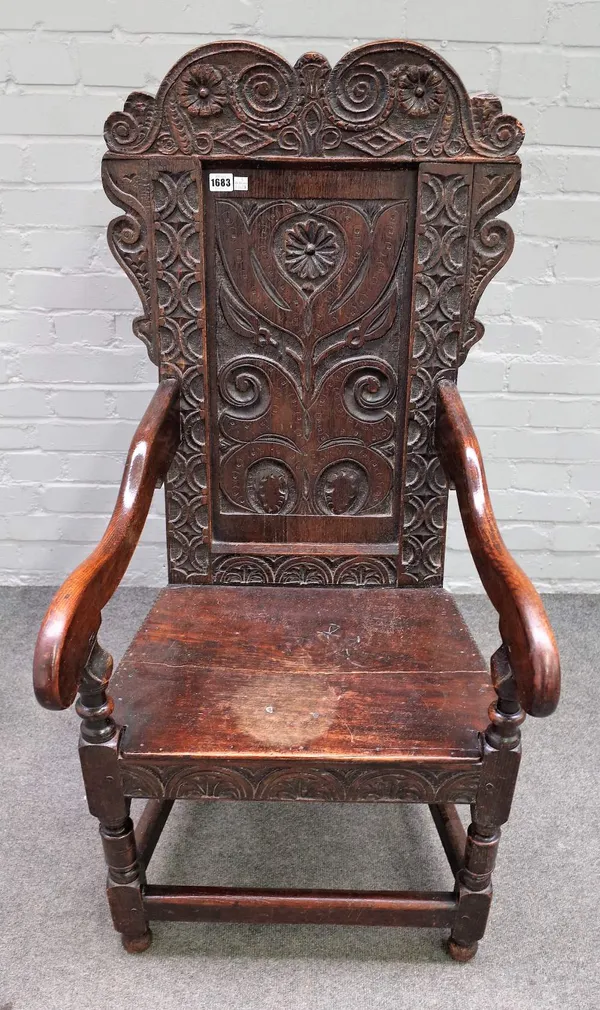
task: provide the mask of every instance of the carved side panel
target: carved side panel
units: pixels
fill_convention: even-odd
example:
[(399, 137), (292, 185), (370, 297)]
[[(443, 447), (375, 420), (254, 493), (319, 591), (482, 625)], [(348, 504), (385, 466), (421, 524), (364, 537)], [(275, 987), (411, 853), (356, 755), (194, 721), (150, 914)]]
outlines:
[(181, 384), (181, 408), (182, 440), (166, 481), (166, 498), (170, 581), (177, 583), (202, 583), (209, 579), (209, 530), (207, 444), (208, 435), (205, 417), (205, 307), (204, 240), (200, 210), (202, 183), (200, 172), (184, 163), (178, 168), (160, 168), (160, 163), (152, 166), (152, 199), (156, 270), (156, 314), (162, 376), (176, 376)]
[(436, 386), (440, 378), (455, 378), (463, 331), (472, 181), (472, 166), (451, 167), (423, 165), (420, 172), (419, 199), (416, 234), (415, 295), (413, 322), (413, 343), (403, 517), (402, 584), (418, 586), (442, 585), (448, 487), (432, 443), (435, 418)]
[(108, 228), (108, 242), (113, 255), (133, 282), (142, 304), (143, 314), (134, 320), (133, 327), (134, 333), (146, 345), (150, 359), (158, 365), (159, 351), (154, 335), (151, 318), (152, 293), (149, 240), (151, 230), (150, 189), (147, 163), (145, 159), (115, 161), (105, 158), (102, 167), (103, 184), (106, 192), (112, 202), (126, 211), (124, 215), (111, 221)]
[(358, 767), (326, 766), (313, 767), (297, 762), (291, 765), (277, 766), (263, 764), (252, 767), (233, 765), (163, 764), (141, 765), (122, 760), (120, 766), (124, 791), (127, 796), (142, 798), (212, 800), (255, 800), (340, 802), (470, 803), (474, 801), (481, 778), (481, 764), (462, 769), (365, 766)]
[(466, 319), (459, 358), (459, 364), (463, 363), (470, 348), (483, 337), (484, 325), (474, 318), (478, 303), (488, 283), (507, 261), (513, 249), (514, 237), (511, 227), (507, 222), (495, 220), (497, 216), (512, 206), (518, 193), (520, 181), (520, 166), (516, 164), (490, 164), (474, 165), (472, 218), (471, 225), (469, 267), (469, 294)]

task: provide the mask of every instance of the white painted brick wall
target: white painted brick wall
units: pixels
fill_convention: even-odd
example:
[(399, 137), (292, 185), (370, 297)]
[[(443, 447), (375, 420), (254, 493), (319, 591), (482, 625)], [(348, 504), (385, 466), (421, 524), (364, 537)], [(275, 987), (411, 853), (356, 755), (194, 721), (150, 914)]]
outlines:
[[(518, 236), (514, 257), (484, 296), (480, 314), (487, 323), (487, 334), (462, 370), (460, 384), (485, 451), (494, 506), (507, 543), (542, 590), (600, 591), (600, 3), (577, 0), (461, 0), (372, 0), (368, 3), (310, 0), (295, 5), (278, 0), (221, 0), (216, 4), (170, 0), (23, 0), (2, 6), (0, 17), (0, 278), (0, 583), (56, 583), (90, 551), (102, 532), (113, 505), (127, 444), (155, 384), (154, 369), (130, 331), (137, 299), (106, 250), (104, 231), (115, 210), (101, 192), (99, 173), (104, 118), (134, 89), (154, 90), (175, 59), (194, 46), (217, 38), (243, 36), (265, 43), (293, 61), (306, 50), (320, 50), (333, 62), (356, 43), (379, 37), (414, 37), (442, 53), (458, 70), (470, 91), (494, 91), (527, 128), (522, 195), (509, 217)], [(161, 492), (126, 580), (140, 584), (160, 584), (165, 578)], [(448, 532), (448, 584), (461, 591), (480, 586), (453, 506)]]

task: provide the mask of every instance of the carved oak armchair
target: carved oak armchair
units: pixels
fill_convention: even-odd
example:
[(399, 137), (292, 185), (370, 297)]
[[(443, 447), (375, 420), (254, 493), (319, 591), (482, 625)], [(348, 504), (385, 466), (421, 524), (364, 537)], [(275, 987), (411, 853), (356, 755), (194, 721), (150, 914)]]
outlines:
[[(449, 954), (460, 962), (471, 959), (485, 930), (499, 831), (508, 818), (520, 757), (520, 726), (526, 714), (548, 716), (558, 703), (560, 671), (556, 645), (538, 594), (502, 543), (492, 511), (479, 448), (455, 383), (459, 366), (484, 329), (474, 316), (481, 292), (512, 251), (512, 232), (496, 215), (512, 205), (519, 185), (522, 128), (489, 94), (469, 98), (457, 76), (437, 54), (413, 42), (393, 41), (361, 46), (331, 69), (322, 55), (306, 54), (293, 68), (272, 51), (243, 41), (202, 46), (176, 63), (154, 98), (137, 92), (106, 123), (105, 190), (125, 213), (109, 226), (110, 247), (138, 290), (144, 310), (133, 326), (159, 370), (159, 385), (131, 445), (115, 511), (100, 545), (59, 589), (42, 624), (35, 654), (35, 691), (42, 705), (60, 710), (76, 701), (81, 723), (80, 753), (89, 807), (100, 823), (113, 921), (128, 952), (150, 945), (149, 920), (355, 923), (449, 928)], [(174, 801), (250, 800), (427, 803), (455, 877), (453, 892), (366, 892), (163, 886), (147, 882), (148, 863)], [(113, 677), (111, 658), (97, 642), (102, 610), (126, 571), (158, 483), (165, 481), (169, 579)], [(479, 577), (499, 615), (500, 643), (489, 672), (442, 580), (448, 491), (453, 482)], [(129, 816), (132, 796), (149, 799), (136, 829)], [(471, 804), (472, 824), (465, 835), (455, 804)]]

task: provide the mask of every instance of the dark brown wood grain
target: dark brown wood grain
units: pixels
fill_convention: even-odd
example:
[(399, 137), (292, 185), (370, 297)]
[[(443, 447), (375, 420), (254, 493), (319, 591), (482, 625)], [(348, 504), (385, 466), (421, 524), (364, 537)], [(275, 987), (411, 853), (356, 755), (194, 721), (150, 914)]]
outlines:
[(275, 890), (205, 887), (176, 887), (148, 886), (145, 891), (144, 906), (150, 920), (273, 923), (321, 923), (336, 925), (409, 926), (426, 928), (452, 926), (456, 913), (457, 903), (453, 892), (378, 892)]
[(175, 380), (164, 380), (158, 387), (132, 441), (113, 515), (98, 547), (69, 577), (56, 594), (46, 614), (38, 636), (34, 658), (34, 684), (37, 700), (46, 707), (58, 709), (68, 707), (74, 699), (101, 621), (101, 612), (123, 576), (140, 535), (150, 506), (157, 481), (164, 478), (179, 440), (178, 409), (179, 386)]
[(560, 689), (560, 663), (555, 639), (541, 600), (532, 583), (510, 555), (501, 537), (493, 512), (479, 445), (456, 386), (448, 381), (439, 384), (439, 408), (437, 428), (437, 443), (442, 463), (449, 479), (454, 482), (467, 540), (483, 585), (499, 615), (502, 638), (507, 647), (521, 702), (530, 715), (543, 716), (552, 713), (558, 704)]
[(398, 542), (401, 457), (394, 450), (398, 434), (404, 440), (414, 225), (417, 172), (403, 168), (394, 171), (260, 170), (251, 165), (238, 170), (249, 174), (250, 192), (237, 194), (209, 193), (205, 171), (208, 312), (210, 381), (217, 394), (212, 400), (213, 426), (219, 437), (212, 440), (213, 526), (215, 538), (297, 544), (367, 542), (375, 545)]
[(451, 869), (455, 876), (463, 865), (466, 845), (466, 833), (455, 805), (446, 803), (430, 804), (430, 810)]
[(173, 800), (159, 800), (149, 799), (135, 828), (135, 837), (138, 859), (146, 870), (173, 806)]
[(125, 727), (121, 748), (122, 757), (146, 762), (190, 758), (220, 761), (234, 753), (240, 762), (268, 757), (272, 763), (296, 756), (308, 761), (345, 759), (430, 762), (480, 759), (479, 735), (487, 725), (487, 710), (493, 697), (489, 673), (450, 595), (441, 590), (392, 592), (385, 590), (304, 589), (281, 587), (207, 587), (198, 593), (194, 588), (174, 587), (163, 590), (111, 682), (116, 721)]

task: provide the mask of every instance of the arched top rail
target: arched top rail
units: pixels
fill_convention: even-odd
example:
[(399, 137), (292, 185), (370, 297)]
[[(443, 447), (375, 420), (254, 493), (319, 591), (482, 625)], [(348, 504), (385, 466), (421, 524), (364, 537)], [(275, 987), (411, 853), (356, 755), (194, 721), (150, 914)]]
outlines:
[(284, 58), (260, 44), (242, 41), (222, 41), (198, 47), (181, 58), (164, 78), (156, 97), (134, 91), (126, 100), (123, 111), (113, 112), (106, 121), (105, 138), (109, 151), (120, 154), (191, 155), (214, 158), (245, 157), (264, 159), (316, 158), (389, 161), (393, 162), (514, 160), (525, 132), (516, 118), (503, 113), (499, 99), (489, 94), (469, 96), (457, 73), (436, 52), (416, 42), (390, 39), (361, 46), (347, 53), (333, 68), (321, 54), (305, 53), (292, 68)]

